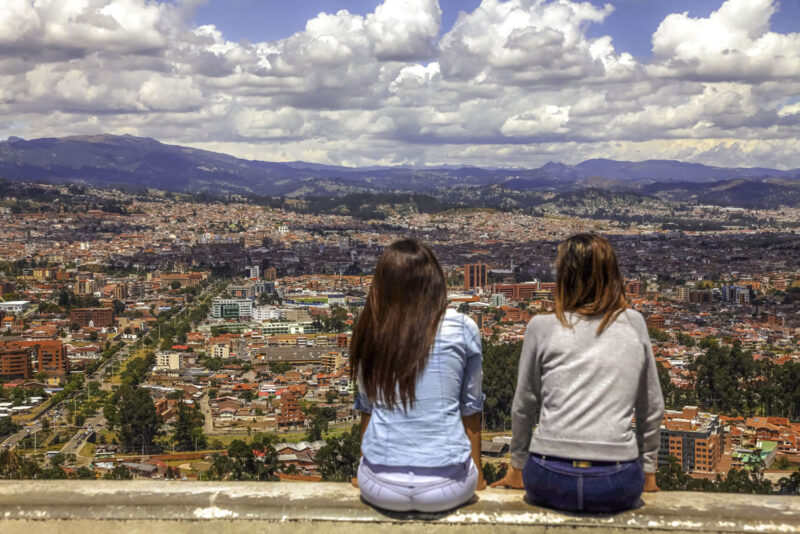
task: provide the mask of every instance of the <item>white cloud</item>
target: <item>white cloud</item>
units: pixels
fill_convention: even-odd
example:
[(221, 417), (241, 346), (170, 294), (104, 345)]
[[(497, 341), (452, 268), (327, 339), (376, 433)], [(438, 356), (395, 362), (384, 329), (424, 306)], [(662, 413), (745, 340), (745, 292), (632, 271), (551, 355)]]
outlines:
[(281, 160), (302, 159), (340, 164), (453, 163), (501, 166), (534, 166), (553, 159), (573, 163), (592, 156), (630, 159), (677, 158), (720, 164), (800, 167), (800, 107), (800, 34), (771, 32), (770, 21), (777, 8), (776, 0), (726, 0), (706, 19), (679, 14), (667, 16), (653, 36), (654, 57), (645, 63), (616, 50), (611, 36), (587, 37), (587, 27), (603, 22), (615, 8), (570, 0), (484, 0), (477, 9), (461, 15), (453, 27), (440, 37), (441, 13), (437, 0), (386, 0), (365, 17), (342, 10), (310, 18), (303, 30), (276, 42), (233, 42), (213, 25), (191, 27), (193, 1), (139, 0), (0, 0), (0, 122), (9, 134), (31, 137), (104, 132), (146, 135), (170, 142), (221, 150), (244, 157)]
[(776, 0), (727, 0), (707, 18), (692, 18), (686, 13), (668, 15), (659, 26), (652, 39), (654, 56), (659, 62), (653, 68), (653, 74), (669, 76), (691, 76), (721, 80), (756, 80), (797, 77), (800, 73), (800, 33), (781, 34), (770, 32), (770, 19), (776, 12), (777, 4)]

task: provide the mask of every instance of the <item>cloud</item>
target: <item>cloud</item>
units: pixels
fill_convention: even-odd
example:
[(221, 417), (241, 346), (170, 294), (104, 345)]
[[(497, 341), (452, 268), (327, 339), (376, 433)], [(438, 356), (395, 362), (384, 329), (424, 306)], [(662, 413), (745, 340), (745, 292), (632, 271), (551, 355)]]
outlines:
[(750, 80), (755, 81), (779, 78), (796, 78), (800, 73), (800, 33), (780, 34), (770, 31), (770, 20), (777, 10), (777, 2), (770, 0), (728, 0), (706, 18), (692, 18), (686, 13), (668, 15), (659, 26), (652, 39), (654, 56), (659, 62), (652, 71), (656, 75), (689, 77), (718, 80)]
[(573, 163), (592, 156), (629, 159), (678, 158), (715, 164), (800, 167), (800, 107), (800, 33), (774, 33), (769, 26), (779, 4), (774, 0), (724, 0), (708, 18), (695, 18), (679, 13), (666, 16), (653, 36), (653, 58), (643, 61), (616, 50), (611, 36), (588, 37), (588, 27), (602, 23), (615, 8), (570, 0), (484, 0), (475, 10), (461, 14), (452, 28), (441, 34), (441, 10), (436, 0), (387, 0), (363, 16), (343, 10), (318, 14), (287, 39), (269, 42), (232, 41), (214, 25), (192, 26), (192, 10), (200, 0), (4, 0), (0, 16), (0, 121), (8, 135), (29, 137), (108, 132), (151, 136), (164, 141), (220, 150), (244, 157), (361, 165), (403, 163), (456, 163), (499, 166), (536, 166), (553, 159)]

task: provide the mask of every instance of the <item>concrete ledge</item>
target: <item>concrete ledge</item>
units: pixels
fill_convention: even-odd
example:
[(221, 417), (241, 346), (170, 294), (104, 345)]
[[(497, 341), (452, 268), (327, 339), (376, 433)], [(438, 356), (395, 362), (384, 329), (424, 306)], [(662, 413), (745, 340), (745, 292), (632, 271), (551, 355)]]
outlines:
[(112, 532), (182, 532), (219, 534), (253, 532), (254, 528), (278, 532), (306, 533), (337, 532), (352, 534), (426, 530), (430, 534), (442, 531), (485, 532), (490, 525), (501, 526), (503, 533), (569, 529), (573, 531), (634, 531), (638, 530), (732, 532), (800, 532), (800, 499), (795, 497), (665, 492), (644, 495), (644, 507), (616, 515), (598, 516), (564, 514), (525, 504), (520, 491), (490, 490), (479, 493), (480, 500), (448, 514), (385, 514), (361, 502), (358, 491), (347, 484), (317, 483), (222, 483), (141, 481), (1, 481), (0, 486), (0, 530), (5, 534), (30, 533), (44, 523), (56, 528), (58, 533)]

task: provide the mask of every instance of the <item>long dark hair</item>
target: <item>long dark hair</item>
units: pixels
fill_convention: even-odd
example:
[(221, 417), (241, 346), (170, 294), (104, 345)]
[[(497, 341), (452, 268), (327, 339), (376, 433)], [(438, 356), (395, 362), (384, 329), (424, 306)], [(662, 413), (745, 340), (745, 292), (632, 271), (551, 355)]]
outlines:
[(556, 296), (555, 311), (557, 317), (564, 326), (571, 327), (565, 316), (565, 312), (574, 312), (587, 316), (603, 315), (603, 319), (597, 330), (598, 336), (627, 306), (624, 285), (619, 269), (615, 253), (609, 241), (598, 235), (584, 233), (575, 235), (562, 242), (558, 247)]
[(442, 317), (447, 307), (446, 281), (441, 267), (431, 248), (411, 238), (393, 242), (384, 252), (378, 262), (369, 295), (355, 327), (350, 350), (351, 376), (354, 380), (360, 374), (365, 394), (370, 401), (380, 400), (389, 406), (395, 406), (399, 400), (405, 410), (414, 404), (416, 380), (425, 367)]

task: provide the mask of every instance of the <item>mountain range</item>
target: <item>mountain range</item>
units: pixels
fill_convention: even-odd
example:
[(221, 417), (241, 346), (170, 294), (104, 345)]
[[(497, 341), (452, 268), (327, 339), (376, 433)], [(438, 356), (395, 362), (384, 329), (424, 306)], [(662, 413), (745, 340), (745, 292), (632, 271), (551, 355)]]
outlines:
[(633, 162), (593, 159), (574, 165), (552, 162), (537, 168), (509, 169), (449, 166), (431, 167), (379, 167), (357, 168), (300, 162), (282, 163), (239, 159), (229, 155), (159, 142), (153, 139), (124, 135), (95, 135), (26, 140), (14, 137), (0, 143), (0, 177), (11, 181), (73, 183), (96, 186), (120, 186), (190, 192), (224, 193), (284, 197), (334, 197), (360, 193), (422, 193), (454, 201), (465, 198), (501, 197), (511, 202), (515, 196), (537, 195), (543, 192), (560, 193), (588, 188), (621, 191), (678, 200), (718, 203), (715, 199), (723, 199), (725, 204), (752, 207), (780, 204), (797, 206), (800, 201), (800, 169), (786, 170), (763, 168), (726, 168), (669, 160)]

